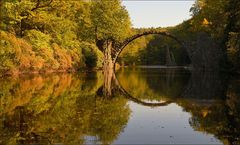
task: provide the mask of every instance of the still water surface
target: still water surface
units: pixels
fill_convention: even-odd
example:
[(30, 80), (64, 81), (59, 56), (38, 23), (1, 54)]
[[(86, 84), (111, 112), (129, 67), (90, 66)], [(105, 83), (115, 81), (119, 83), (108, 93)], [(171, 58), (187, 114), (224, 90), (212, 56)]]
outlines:
[(0, 81), (0, 137), (0, 144), (227, 144), (239, 144), (240, 131), (240, 79), (236, 79), (232, 80), (222, 75), (215, 73), (202, 73), (190, 72), (180, 69), (137, 68), (129, 69), (131, 68), (117, 70), (116, 75), (120, 88), (128, 93), (128, 97), (113, 87), (113, 96), (109, 97), (104, 96), (102, 92), (104, 81), (102, 72), (91, 72), (75, 74), (63, 74), (31, 75), (13, 78), (1, 78)]

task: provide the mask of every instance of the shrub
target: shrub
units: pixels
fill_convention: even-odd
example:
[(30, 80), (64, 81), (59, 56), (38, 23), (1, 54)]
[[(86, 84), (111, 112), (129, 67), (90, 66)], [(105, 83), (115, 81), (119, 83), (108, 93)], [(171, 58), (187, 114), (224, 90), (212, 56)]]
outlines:
[(25, 39), (32, 44), (33, 48), (33, 49), (37, 51), (38, 49), (43, 48), (49, 49), (51, 48), (50, 43), (51, 37), (49, 35), (45, 34), (40, 31), (36, 30), (27, 30), (29, 31), (25, 31), (25, 34), (24, 39)]
[(25, 40), (16, 38), (13, 34), (7, 33), (3, 31), (0, 31), (0, 37), (1, 41), (0, 48), (0, 70), (3, 71), (9, 71), (23, 69), (29, 69), (31, 60), (34, 59), (35, 54), (34, 53), (32, 50), (32, 48)]
[(83, 53), (85, 57), (85, 62), (86, 66), (91, 68), (96, 67), (102, 67), (103, 61), (103, 55), (101, 51), (99, 50), (98, 49), (94, 44), (84, 42), (80, 44), (82, 45), (81, 46), (83, 50)]
[[(72, 44), (64, 47), (58, 44), (54, 43), (51, 44), (51, 38), (50, 36), (36, 30), (26, 31), (26, 36), (23, 38), (18, 38), (13, 34), (2, 31), (0, 31), (0, 69), (1, 73), (13, 73), (17, 72), (40, 71), (46, 71), (67, 70), (74, 69), (76, 70), (82, 67), (86, 67), (85, 62), (87, 63), (87, 66), (92, 67), (100, 66), (102, 59), (100, 56), (101, 54), (93, 44), (85, 43), (80, 44), (80, 42), (74, 39), (68, 44)], [(84, 48), (86, 56), (85, 60), (82, 51), (83, 47)]]

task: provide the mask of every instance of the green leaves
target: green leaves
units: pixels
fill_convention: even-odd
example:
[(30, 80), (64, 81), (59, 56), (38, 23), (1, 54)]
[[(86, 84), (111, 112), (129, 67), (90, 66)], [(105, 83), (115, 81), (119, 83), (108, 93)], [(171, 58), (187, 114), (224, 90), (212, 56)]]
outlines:
[(127, 37), (130, 32), (130, 27), (131, 25), (129, 17), (127, 12), (123, 6), (121, 6), (121, 4), (119, 0), (106, 1), (104, 0), (101, 0), (97, 1), (93, 1), (87, 13), (90, 11), (90, 17), (88, 18), (83, 18), (82, 16), (82, 22), (79, 23), (85, 25), (81, 25), (83, 29), (87, 29), (88, 33), (92, 40), (96, 38), (100, 40), (101, 39), (105, 40), (110, 39), (120, 40), (126, 37)]

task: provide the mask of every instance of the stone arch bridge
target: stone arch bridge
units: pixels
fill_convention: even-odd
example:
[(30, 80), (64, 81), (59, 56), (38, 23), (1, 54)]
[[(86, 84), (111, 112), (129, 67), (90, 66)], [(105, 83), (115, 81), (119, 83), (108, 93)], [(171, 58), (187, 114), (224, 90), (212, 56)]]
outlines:
[(96, 44), (100, 51), (102, 51), (104, 55), (104, 68), (102, 69), (109, 68), (114, 68), (116, 62), (123, 49), (131, 42), (138, 38), (143, 36), (155, 34), (167, 37), (172, 39), (176, 41), (184, 49), (185, 49), (191, 61), (191, 65), (194, 69), (209, 70), (217, 70), (219, 66), (219, 61), (222, 54), (217, 41), (212, 39), (207, 33), (201, 32), (198, 33), (195, 38), (190, 38), (193, 40), (182, 40), (182, 38), (179, 38), (175, 36), (169, 32), (165, 30), (153, 29), (149, 30), (148, 30), (141, 32), (129, 37), (122, 41), (117, 41), (111, 38), (103, 40), (100, 40), (96, 39)]
[(188, 55), (191, 60), (193, 53), (188, 45), (182, 40), (181, 40), (167, 31), (154, 29), (155, 30), (149, 30), (135, 34), (136, 35), (131, 36), (120, 42), (112, 39), (102, 40), (97, 40), (96, 43), (98, 47), (104, 54), (104, 66), (114, 67), (117, 60), (119, 56), (126, 46), (131, 42), (138, 38), (143, 36), (155, 34), (163, 36), (170, 38), (174, 40), (187, 51)]
[[(117, 51), (113, 54), (111, 55), (115, 56), (113, 58), (113, 62), (115, 63), (120, 54), (124, 49), (127, 45), (136, 39), (141, 37), (143, 36), (155, 34), (163, 36), (170, 38), (174, 40), (184, 48), (186, 48), (185, 43), (173, 35), (166, 31), (154, 30), (148, 30), (150, 31), (145, 31), (134, 35), (128, 38), (127, 38), (123, 41), (116, 45), (116, 49)], [(189, 56), (191, 56), (190, 54)]]
[(112, 85), (113, 85), (115, 81), (113, 80), (115, 64), (120, 54), (127, 45), (131, 42), (140, 37), (148, 35), (155, 34), (167, 37), (172, 39), (176, 41), (182, 48), (186, 50), (191, 61), (191, 65), (194, 70), (217, 70), (218, 68), (219, 63), (219, 59), (221, 55), (221, 52), (219, 52), (218, 45), (213, 41), (209, 35), (205, 33), (201, 33), (197, 35), (197, 39), (194, 41), (187, 41), (181, 40), (167, 31), (155, 29), (151, 29), (143, 32), (138, 33), (120, 42), (113, 39), (100, 40), (96, 40), (96, 44), (100, 51), (102, 51), (104, 55), (104, 62), (103, 66), (104, 78), (104, 82), (103, 91), (106, 96), (111, 96), (112, 92)]

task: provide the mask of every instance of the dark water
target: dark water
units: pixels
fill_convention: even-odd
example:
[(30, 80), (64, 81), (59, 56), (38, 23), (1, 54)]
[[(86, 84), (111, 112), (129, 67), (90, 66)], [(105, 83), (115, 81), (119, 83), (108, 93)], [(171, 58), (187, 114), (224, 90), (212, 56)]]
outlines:
[[(227, 144), (239, 144), (240, 130), (240, 79), (230, 79), (226, 76), (215, 73), (200, 73), (195, 72), (191, 73), (187, 71), (178, 69), (136, 68), (134, 69), (122, 69), (116, 72), (116, 77), (118, 81), (118, 86), (112, 88), (113, 96), (104, 96), (102, 92), (104, 84), (104, 77), (102, 72), (71, 74), (31, 75), (13, 78), (0, 78), (0, 144)], [(119, 89), (126, 92), (122, 94)]]

